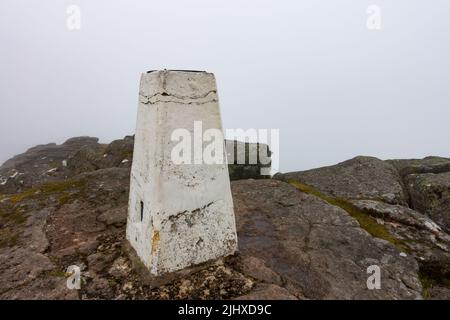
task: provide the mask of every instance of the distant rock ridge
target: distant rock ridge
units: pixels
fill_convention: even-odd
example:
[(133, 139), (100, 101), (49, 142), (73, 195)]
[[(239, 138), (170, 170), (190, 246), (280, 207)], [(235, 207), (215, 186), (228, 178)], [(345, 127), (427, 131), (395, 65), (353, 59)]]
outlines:
[[(131, 168), (134, 144), (134, 136), (127, 136), (122, 139), (115, 140), (108, 144), (98, 143), (99, 138), (82, 136), (71, 138), (60, 145), (53, 143), (40, 145), (30, 148), (24, 153), (7, 160), (0, 168), (0, 193), (8, 194), (39, 185), (43, 183), (69, 177), (85, 172), (114, 167)], [(233, 158), (228, 159), (230, 176), (231, 180), (254, 178), (255, 179), (267, 178), (269, 176), (261, 174), (263, 168), (270, 167), (270, 150), (266, 144), (255, 144), (232, 141), (227, 141), (227, 146), (232, 147), (232, 143), (236, 144)], [(254, 153), (257, 162), (252, 164), (249, 160)], [(266, 154), (268, 158), (260, 162), (260, 154)], [(241, 163), (239, 159), (245, 159), (245, 163)], [(242, 151), (246, 153), (241, 156)]]

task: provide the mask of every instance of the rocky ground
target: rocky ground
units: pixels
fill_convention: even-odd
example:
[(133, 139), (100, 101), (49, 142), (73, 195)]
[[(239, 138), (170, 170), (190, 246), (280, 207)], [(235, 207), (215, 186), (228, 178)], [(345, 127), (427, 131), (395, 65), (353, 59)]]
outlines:
[[(69, 140), (61, 145), (49, 144), (36, 147), (7, 161), (0, 169), (0, 299), (330, 299), (450, 299), (450, 293), (450, 219), (450, 159), (434, 157), (417, 160), (396, 160), (384, 161), (369, 157), (358, 157), (333, 166), (306, 171), (278, 174), (272, 179), (259, 179), (259, 166), (230, 165), (233, 197), (238, 230), (239, 252), (195, 272), (158, 287), (146, 285), (132, 267), (124, 244), (129, 178), (133, 149), (133, 136), (105, 144), (99, 144), (96, 138), (79, 137)], [(82, 281), (81, 290), (67, 289), (67, 266), (80, 266)], [(372, 290), (367, 289), (367, 267), (377, 264), (381, 271), (381, 289)]]

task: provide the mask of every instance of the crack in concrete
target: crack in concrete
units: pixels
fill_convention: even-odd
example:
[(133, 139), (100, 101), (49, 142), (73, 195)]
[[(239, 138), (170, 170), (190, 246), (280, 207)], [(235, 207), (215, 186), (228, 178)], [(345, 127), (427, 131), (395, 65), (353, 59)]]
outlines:
[[(202, 95), (192, 96), (182, 96), (174, 94), (169, 94), (166, 92), (159, 92), (149, 96), (144, 95), (141, 91), (138, 96), (144, 100), (139, 101), (144, 104), (148, 104), (152, 105), (161, 102), (172, 102), (182, 104), (204, 104), (218, 101), (216, 94), (217, 94), (217, 90), (211, 90), (206, 93)], [(211, 95), (215, 95), (215, 97), (211, 99), (204, 101), (192, 101), (195, 100), (199, 100), (209, 98), (207, 97)], [(189, 102), (183, 101), (185, 100), (189, 100)], [(170, 100), (170, 97), (175, 98)], [(166, 99), (163, 97), (168, 97)]]
[[(162, 220), (161, 224), (164, 225), (165, 222), (170, 221), (173, 225), (175, 221), (180, 219), (183, 215), (186, 218), (192, 218), (192, 216), (196, 215), (203, 211), (207, 208), (214, 204), (217, 201), (213, 201), (199, 208), (190, 211), (188, 210), (183, 211), (169, 217), (163, 220)], [(193, 225), (191, 221), (186, 219), (186, 223), (187, 221), (189, 228)]]

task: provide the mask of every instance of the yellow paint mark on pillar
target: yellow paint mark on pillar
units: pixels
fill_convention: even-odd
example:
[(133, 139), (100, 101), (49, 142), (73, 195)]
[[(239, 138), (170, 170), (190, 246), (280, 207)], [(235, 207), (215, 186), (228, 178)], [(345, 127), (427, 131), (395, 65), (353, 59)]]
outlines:
[(154, 255), (158, 249), (159, 247), (160, 240), (160, 236), (159, 231), (153, 231), (152, 238), (152, 247), (151, 251), (152, 255)]

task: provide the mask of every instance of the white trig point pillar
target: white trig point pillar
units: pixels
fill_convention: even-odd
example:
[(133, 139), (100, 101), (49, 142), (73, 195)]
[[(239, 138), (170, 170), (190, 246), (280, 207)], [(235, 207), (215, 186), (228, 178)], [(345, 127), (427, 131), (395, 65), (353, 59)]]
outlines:
[[(148, 72), (141, 75), (138, 111), (134, 151), (130, 183), (129, 207), (126, 236), (137, 255), (153, 276), (158, 276), (232, 254), (237, 250), (237, 241), (235, 221), (221, 122), (216, 85), (214, 75), (206, 72), (165, 70)], [(212, 154), (212, 161), (209, 156), (213, 146), (218, 146)]]

